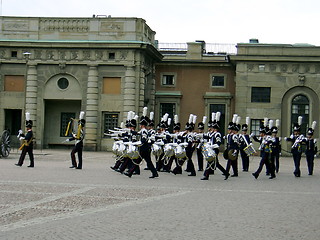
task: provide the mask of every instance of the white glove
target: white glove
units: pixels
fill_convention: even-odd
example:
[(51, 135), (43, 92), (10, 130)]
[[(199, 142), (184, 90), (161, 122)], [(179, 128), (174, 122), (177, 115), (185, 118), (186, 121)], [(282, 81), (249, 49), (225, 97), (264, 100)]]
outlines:
[(68, 142), (71, 140), (69, 139), (64, 140), (67, 142)]
[(19, 133), (20, 135), (24, 133), (23, 132), (21, 129), (18, 131), (18, 135)]
[(251, 138), (256, 135), (253, 133), (251, 133), (250, 136)]
[(19, 139), (20, 141), (25, 139), (25, 137), (20, 137)]
[(284, 140), (287, 141), (287, 137), (284, 137)]
[(217, 144), (213, 144), (212, 147), (214, 149), (219, 148), (219, 145)]
[(315, 153), (314, 157), (316, 158), (317, 156)]

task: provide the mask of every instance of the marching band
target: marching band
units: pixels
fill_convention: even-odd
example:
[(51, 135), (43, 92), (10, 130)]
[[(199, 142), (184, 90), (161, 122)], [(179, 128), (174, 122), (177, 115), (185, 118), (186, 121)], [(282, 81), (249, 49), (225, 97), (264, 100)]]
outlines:
[[(226, 181), (229, 177), (238, 177), (238, 157), (241, 156), (242, 162), (242, 172), (249, 172), (249, 157), (256, 153), (252, 140), (259, 142), (259, 146), (261, 160), (258, 169), (252, 174), (256, 180), (262, 171), (263, 166), (266, 166), (266, 175), (270, 176), (269, 179), (274, 179), (279, 171), (279, 159), (281, 152), (281, 138), (277, 136), (280, 121), (277, 119), (274, 127), (272, 119), (264, 118), (263, 124), (260, 127), (259, 136), (251, 135), (247, 133), (250, 122), (250, 118), (246, 117), (245, 124), (241, 125), (241, 117), (235, 113), (228, 127), (228, 134), (222, 138), (220, 131), (220, 112), (212, 113), (210, 119), (207, 124), (208, 128), (208, 132), (204, 132), (204, 128), (208, 118), (205, 115), (198, 124), (198, 132), (194, 131), (197, 117), (191, 113), (183, 131), (177, 114), (174, 116), (173, 127), (173, 133), (168, 132), (172, 121), (167, 113), (162, 117), (160, 122), (157, 126), (157, 131), (154, 130), (153, 112), (150, 113), (150, 118), (146, 117), (147, 108), (145, 107), (140, 122), (141, 130), (137, 132), (122, 127), (115, 130), (110, 130), (109, 136), (114, 137), (113, 151), (116, 158), (116, 162), (112, 169), (131, 177), (133, 173), (130, 169), (124, 173), (125, 167), (121, 167), (126, 162), (134, 162), (135, 169), (144, 159), (147, 163), (147, 169), (151, 170), (152, 174), (151, 178), (158, 177), (158, 171), (170, 172), (176, 175), (183, 173), (183, 167), (185, 164), (185, 171), (189, 173), (188, 176), (196, 176), (195, 165), (192, 158), (194, 152), (196, 152), (198, 163), (198, 171), (204, 171), (201, 180), (208, 180), (210, 175), (214, 174), (215, 170), (219, 168)], [(308, 137), (306, 138), (297, 131), (297, 126), (301, 125), (301, 117), (294, 129), (294, 133), (284, 140), (293, 142), (292, 150), (295, 166), (294, 176), (299, 177), (300, 175), (301, 143), (307, 146), (306, 154), (308, 163), (309, 175), (313, 175), (314, 156), (317, 152), (316, 141), (313, 137), (313, 132), (316, 122), (312, 123), (312, 127), (308, 131)], [(226, 148), (223, 152), (223, 157), (227, 161), (225, 169), (219, 162), (219, 153), (224, 140)], [(126, 127), (136, 113), (128, 112)], [(151, 159), (152, 154), (155, 158), (156, 164), (155, 170)], [(135, 151), (133, 155), (137, 160), (130, 158), (131, 151)], [(134, 141), (127, 135), (131, 136), (135, 135)], [(229, 172), (232, 167), (232, 176)], [(175, 162), (175, 168), (171, 167)], [(205, 167), (202, 163), (206, 161)], [(135, 146), (133, 150), (131, 145)]]
[[(126, 122), (121, 124), (119, 128), (111, 129), (104, 134), (114, 139), (112, 150), (115, 156), (115, 164), (109, 168), (127, 176), (140, 175), (140, 167), (144, 160), (146, 164), (145, 170), (151, 170), (151, 178), (159, 177), (158, 172), (167, 172), (176, 175), (183, 173), (183, 166), (190, 176), (197, 176), (192, 154), (196, 151), (198, 171), (204, 171), (201, 180), (209, 180), (209, 176), (214, 174), (216, 169), (220, 169), (226, 181), (229, 177), (238, 177), (238, 156), (242, 158), (242, 172), (249, 172), (249, 157), (256, 154), (252, 140), (260, 144), (259, 149), (261, 158), (258, 169), (251, 174), (257, 180), (264, 166), (266, 167), (266, 175), (270, 176), (269, 179), (274, 179), (279, 171), (279, 160), (281, 153), (281, 137), (277, 136), (280, 123), (279, 119), (275, 120), (275, 127), (272, 119), (264, 118), (259, 130), (259, 136), (247, 133), (249, 128), (250, 118), (245, 117), (245, 124), (241, 125), (241, 117), (235, 113), (228, 125), (228, 132), (226, 136), (222, 136), (220, 132), (220, 112), (212, 113), (208, 122), (205, 115), (198, 124), (198, 132), (195, 131), (197, 116), (190, 113), (187, 123), (182, 131), (178, 115), (175, 115), (172, 126), (173, 132), (169, 132), (172, 120), (166, 112), (155, 130), (154, 112), (151, 112), (148, 118), (148, 109), (144, 106), (141, 118), (132, 111), (128, 111)], [(302, 117), (298, 116), (298, 122), (294, 124), (293, 133), (288, 137), (284, 137), (285, 141), (292, 142), (291, 151), (294, 163), (294, 177), (301, 177), (300, 164), (303, 149), (304, 145), (309, 175), (313, 175), (314, 159), (317, 153), (317, 141), (313, 137), (316, 122), (314, 120), (312, 125), (307, 131), (307, 137), (301, 134)], [(67, 127), (66, 136), (73, 134), (67, 141), (75, 140), (75, 145), (71, 153), (72, 168), (82, 169), (82, 152), (85, 133), (84, 129), (85, 123), (84, 112), (80, 112), (79, 119), (71, 119)], [(23, 140), (21, 148), (22, 155), (17, 166), (21, 166), (25, 155), (29, 153), (31, 162), (29, 168), (34, 166), (32, 150), (32, 135), (30, 115), (26, 113), (26, 125), (29, 133), (24, 137), (20, 129), (18, 138)], [(225, 169), (219, 162), (219, 152), (223, 150), (223, 157), (226, 161)], [(207, 122), (208, 132), (203, 131)], [(78, 153), (78, 165), (74, 153)], [(152, 155), (155, 159), (155, 166), (152, 160)], [(136, 129), (139, 121), (139, 131)], [(229, 173), (232, 167), (232, 175)], [(224, 144), (225, 150), (221, 149)]]

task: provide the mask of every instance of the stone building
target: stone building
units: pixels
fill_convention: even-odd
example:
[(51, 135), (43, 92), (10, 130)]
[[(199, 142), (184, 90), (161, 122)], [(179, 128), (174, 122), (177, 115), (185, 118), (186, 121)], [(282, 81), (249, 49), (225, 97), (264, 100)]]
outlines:
[[(128, 111), (134, 111), (140, 115), (144, 106), (155, 113), (156, 124), (164, 113), (178, 114), (183, 128), (190, 113), (198, 115), (198, 123), (204, 115), (210, 117), (211, 112), (222, 111), (221, 125), (223, 134), (234, 112), (242, 116), (242, 124), (247, 116), (251, 118), (250, 131), (257, 133), (263, 117), (281, 120), (279, 136), (289, 136), (298, 116), (303, 115), (303, 134), (313, 121), (319, 122), (320, 66), (320, 47), (308, 45), (262, 44), (255, 42), (237, 44), (237, 52), (227, 51), (211, 51), (204, 41), (188, 42), (183, 49), (161, 48), (155, 40), (155, 32), (140, 18), (91, 17), (91, 18), (50, 18), (0, 17), (0, 130), (9, 129), (14, 136), (20, 128), (24, 129), (24, 120), (25, 112), (30, 112), (33, 121), (37, 148), (55, 147), (61, 145), (66, 145), (64, 134), (69, 118), (78, 118), (80, 110), (86, 112), (86, 130), (85, 149), (90, 150), (109, 150), (112, 140), (104, 135), (106, 131), (120, 125), (125, 118)], [(319, 137), (319, 123), (314, 136)]]
[(183, 129), (188, 119), (190, 113), (197, 115), (197, 122), (202, 121), (203, 116), (207, 116), (209, 121), (212, 112), (220, 111), (222, 113), (221, 118), (221, 129), (224, 134), (228, 122), (235, 110), (235, 67), (230, 61), (226, 52), (211, 52), (207, 51), (205, 41), (188, 42), (185, 49), (181, 48), (177, 49), (171, 48), (165, 48), (159, 51), (165, 56), (162, 61), (156, 64), (156, 82), (155, 103), (156, 115), (158, 119), (165, 113), (169, 113), (172, 118), (174, 114), (179, 114), (179, 119)]
[(80, 111), (86, 111), (86, 136), (85, 145), (87, 150), (103, 150), (107, 144), (108, 139), (104, 139), (104, 133), (107, 129), (116, 126), (126, 117), (125, 113), (129, 111), (141, 112), (146, 103), (146, 97), (150, 106), (154, 105), (154, 99), (150, 93), (155, 91), (154, 66), (155, 62), (160, 61), (162, 57), (154, 45), (155, 41), (155, 33), (142, 18), (111, 18), (107, 17), (99, 18), (48, 18), (0, 17), (0, 100), (1, 104), (0, 119), (0, 129), (9, 129), (14, 136), (20, 128), (24, 129), (24, 113), (29, 112), (34, 123), (34, 129), (36, 141), (36, 147), (40, 148), (60, 145), (66, 138), (64, 134), (68, 120), (72, 118), (78, 118)]
[(290, 135), (292, 131), (294, 123), (297, 123), (298, 116), (303, 116), (302, 133), (305, 134), (307, 129), (314, 120), (318, 122), (315, 132), (315, 137), (319, 137), (319, 108), (320, 86), (320, 47), (304, 44), (275, 44), (243, 43), (237, 45), (237, 54), (230, 56), (231, 61), (236, 65), (236, 102), (235, 111), (240, 114), (251, 118), (251, 130), (257, 133), (260, 123), (265, 116), (271, 119), (280, 119), (281, 121), (279, 136), (285, 137)]

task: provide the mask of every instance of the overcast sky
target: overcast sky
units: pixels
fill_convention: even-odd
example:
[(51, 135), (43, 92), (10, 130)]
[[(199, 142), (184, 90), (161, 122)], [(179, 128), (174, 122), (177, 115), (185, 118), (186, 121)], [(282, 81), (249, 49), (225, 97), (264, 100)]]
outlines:
[(27, 16), (50, 17), (90, 17), (94, 14), (99, 15), (110, 15), (114, 17), (136, 17), (145, 19), (147, 23), (156, 33), (156, 39), (164, 43), (184, 43), (197, 40), (204, 40), (208, 43), (235, 43), (248, 42), (250, 38), (258, 38), (260, 43), (307, 43), (320, 46), (320, 0), (199, 0), (102, 0), (1, 0), (1, 16)]

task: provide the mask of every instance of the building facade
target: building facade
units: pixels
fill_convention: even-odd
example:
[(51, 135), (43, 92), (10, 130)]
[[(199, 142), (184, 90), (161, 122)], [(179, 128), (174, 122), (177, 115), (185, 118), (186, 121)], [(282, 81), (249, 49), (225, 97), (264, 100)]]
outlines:
[(202, 121), (203, 116), (208, 116), (208, 122), (212, 112), (221, 112), (221, 122), (222, 132), (225, 133), (225, 127), (235, 110), (235, 67), (230, 61), (227, 53), (219, 53), (207, 52), (205, 41), (188, 42), (185, 50), (162, 50), (163, 58), (161, 62), (156, 64), (156, 80), (155, 105), (157, 120), (167, 112), (172, 118), (174, 114), (178, 114), (182, 129), (188, 120), (190, 114), (196, 114), (198, 122)]
[[(225, 133), (227, 124), (235, 113), (241, 115), (243, 124), (246, 117), (251, 117), (250, 132), (258, 133), (261, 122), (264, 117), (281, 120), (279, 135), (283, 137), (290, 135), (293, 126), (299, 116), (303, 116), (302, 133), (315, 121), (319, 122), (320, 47), (304, 45), (245, 43), (237, 44), (237, 51), (211, 51), (203, 40), (187, 43), (184, 48), (161, 48), (155, 40), (155, 33), (141, 18), (112, 18), (108, 17), (76, 18), (46, 18), (0, 17), (0, 130), (9, 129), (12, 135), (16, 135), (17, 131), (24, 128), (25, 112), (30, 112), (33, 121), (37, 148), (45, 148), (66, 145), (64, 134), (69, 118), (78, 118), (80, 110), (86, 112), (86, 128), (85, 149), (90, 150), (110, 150), (113, 141), (103, 134), (118, 125), (126, 119), (127, 111), (134, 111), (140, 115), (144, 106), (155, 113), (156, 124), (166, 112), (171, 116), (178, 114), (182, 128), (187, 121), (190, 113), (198, 115), (198, 123), (204, 115), (210, 118), (211, 112), (221, 111), (222, 115), (221, 122), (222, 132)], [(315, 136), (319, 137), (319, 123), (315, 129)]]
[[(319, 137), (319, 108), (320, 86), (320, 47), (309, 45), (270, 44), (248, 43), (248, 44), (237, 44), (237, 54), (229, 57), (236, 66), (236, 112), (251, 118), (251, 131), (258, 133), (259, 125), (264, 117), (271, 119), (280, 119), (281, 123), (280, 130), (278, 135), (282, 137), (289, 136), (292, 132), (294, 123), (297, 123), (298, 116), (303, 116), (302, 128), (302, 134), (305, 135), (307, 130), (311, 125), (313, 121), (317, 121), (317, 125), (315, 131), (315, 138)], [(283, 148), (289, 150), (290, 146), (285, 142), (283, 142)]]
[(12, 135), (16, 135), (17, 130), (24, 127), (24, 113), (29, 112), (34, 123), (36, 147), (41, 148), (59, 145), (66, 139), (64, 132), (69, 118), (78, 118), (80, 110), (86, 112), (86, 136), (85, 145), (87, 150), (103, 150), (109, 140), (104, 138), (104, 131), (115, 126), (125, 118), (125, 113), (129, 111), (141, 112), (148, 97), (148, 104), (153, 104), (154, 100), (150, 96), (155, 87), (155, 80), (154, 63), (161, 60), (161, 55), (154, 46), (154, 40), (155, 32), (150, 29), (143, 19), (132, 18), (37, 18), (0, 17), (0, 74), (1, 78), (0, 93), (1, 110), (0, 115), (0, 127), (11, 131)]

